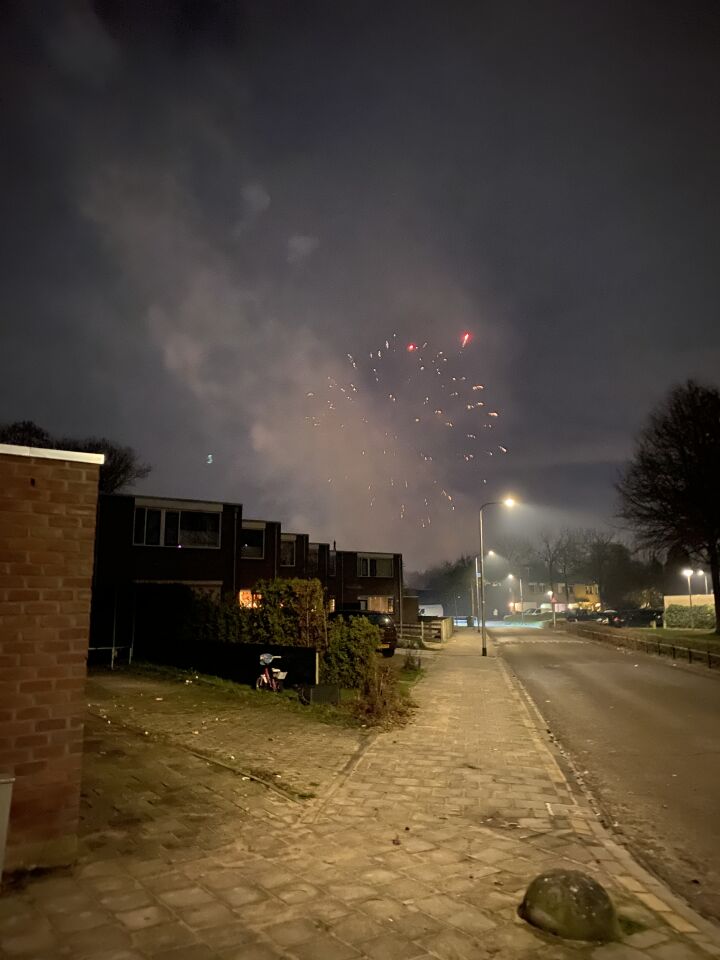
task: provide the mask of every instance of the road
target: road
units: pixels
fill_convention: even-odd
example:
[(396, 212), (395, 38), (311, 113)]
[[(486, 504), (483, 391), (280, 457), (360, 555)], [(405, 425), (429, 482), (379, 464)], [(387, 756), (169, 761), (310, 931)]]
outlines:
[(531, 697), (548, 726), (581, 775), (620, 840), (644, 863), (703, 914), (720, 920), (720, 677), (673, 667), (670, 663), (642, 654), (544, 631), (507, 629), (494, 631), (498, 651)]

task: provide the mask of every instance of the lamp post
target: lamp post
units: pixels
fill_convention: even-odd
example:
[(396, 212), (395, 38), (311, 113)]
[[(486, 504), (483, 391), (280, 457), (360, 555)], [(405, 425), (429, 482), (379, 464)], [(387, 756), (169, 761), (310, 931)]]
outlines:
[(692, 584), (691, 579), (694, 572), (692, 569), (687, 568), (682, 570), (682, 574), (687, 578), (690, 613), (690, 623), (691, 629), (694, 628), (694, 614), (692, 594)]
[(552, 612), (553, 620), (553, 627), (556, 627), (556, 611), (554, 594), (551, 589), (547, 594), (551, 601)]
[[(524, 625), (524, 611), (523, 588), (523, 582), (522, 577), (518, 577), (519, 591), (520, 602), (521, 608), (521, 621)], [(511, 573), (512, 574), (508, 574), (508, 580), (516, 580), (515, 576)]]
[(708, 592), (708, 586), (707, 573), (702, 570), (696, 571), (696, 576), (700, 576), (704, 577), (704, 592), (707, 596)]
[(485, 598), (484, 555), (483, 518), (483, 511), (486, 507), (494, 505), (503, 505), (511, 509), (515, 504), (515, 500), (511, 497), (507, 497), (500, 501), (491, 501), (483, 503), (479, 509), (479, 515), (480, 575), (480, 623), (479, 627), (481, 635), (482, 656), (487, 656), (487, 647), (485, 617)]

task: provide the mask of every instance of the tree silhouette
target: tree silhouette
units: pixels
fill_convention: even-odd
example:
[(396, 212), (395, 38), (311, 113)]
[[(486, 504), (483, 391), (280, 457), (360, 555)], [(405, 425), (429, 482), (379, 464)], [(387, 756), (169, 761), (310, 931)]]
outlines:
[(634, 455), (617, 485), (620, 501), (620, 516), (634, 528), (645, 546), (665, 552), (684, 550), (688, 556), (710, 566), (715, 604), (716, 633), (720, 633), (720, 499), (717, 488), (720, 471), (720, 391), (688, 380), (685, 384), (672, 389), (665, 401), (658, 406), (638, 438)]
[(0, 443), (83, 452), (100, 453), (105, 454), (105, 461), (100, 470), (99, 481), (99, 490), (104, 493), (113, 493), (120, 489), (148, 476), (151, 470), (150, 466), (141, 462), (133, 448), (117, 444), (103, 437), (91, 437), (84, 439), (78, 439), (65, 437), (54, 438), (44, 429), (31, 421), (18, 421), (13, 423), (0, 425)]

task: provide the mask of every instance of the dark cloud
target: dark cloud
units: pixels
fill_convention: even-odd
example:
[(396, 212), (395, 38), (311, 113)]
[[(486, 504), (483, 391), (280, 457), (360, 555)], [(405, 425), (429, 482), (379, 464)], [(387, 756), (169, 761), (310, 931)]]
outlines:
[[(511, 486), (537, 507), (517, 516), (516, 525), (602, 520), (613, 512), (612, 480), (648, 410), (672, 383), (690, 376), (716, 381), (720, 349), (718, 247), (720, 134), (715, 115), (720, 92), (719, 19), (714, 5), (647, 2), (587, 6), (573, 3), (315, 3), (166, 0), (157, 3), (17, 3), (4, 8), (0, 44), (4, 102), (2, 274), (3, 349), (0, 361), (0, 407), (4, 419), (33, 418), (58, 434), (102, 433), (134, 445), (156, 467), (145, 487), (159, 493), (240, 499), (252, 514), (272, 516), (332, 540), (406, 550), (412, 566), (474, 547), (472, 505)], [(364, 459), (347, 433), (329, 442), (305, 427), (306, 393), (347, 372), (346, 352), (363, 356), (395, 331), (401, 342), (429, 339), (440, 348), (472, 329), (478, 376), (500, 412), (495, 436), (510, 451), (466, 472), (438, 461), (455, 493), (455, 513), (439, 511), (430, 533), (400, 518), (393, 494), (367, 505), (367, 481), (382, 476), (383, 402), (370, 393), (363, 408), (377, 430), (377, 446)], [(407, 444), (400, 454), (405, 473), (419, 470)]]

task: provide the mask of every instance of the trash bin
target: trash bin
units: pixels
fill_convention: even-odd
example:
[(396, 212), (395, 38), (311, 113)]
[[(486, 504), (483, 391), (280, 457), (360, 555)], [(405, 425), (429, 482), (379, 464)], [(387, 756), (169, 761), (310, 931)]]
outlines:
[(2, 876), (5, 855), (12, 791), (14, 781), (14, 777), (6, 777), (0, 776), (0, 881)]

